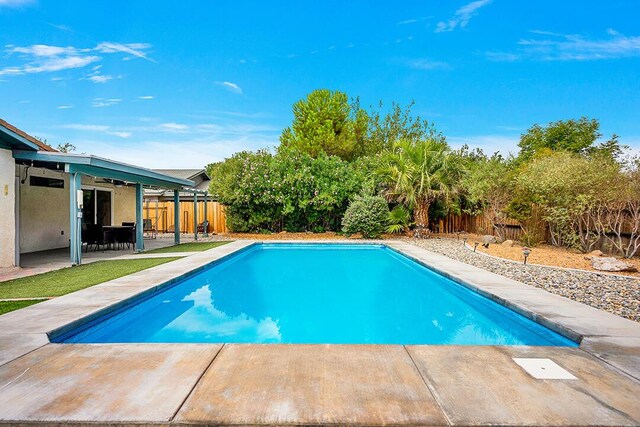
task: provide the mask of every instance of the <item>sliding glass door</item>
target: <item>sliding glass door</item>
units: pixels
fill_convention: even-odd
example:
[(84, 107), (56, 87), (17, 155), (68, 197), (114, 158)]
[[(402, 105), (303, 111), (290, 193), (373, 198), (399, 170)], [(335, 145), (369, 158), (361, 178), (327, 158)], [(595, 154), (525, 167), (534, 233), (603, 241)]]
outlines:
[(89, 224), (108, 225), (112, 225), (112, 192), (93, 188), (91, 189), (83, 189), (83, 223)]

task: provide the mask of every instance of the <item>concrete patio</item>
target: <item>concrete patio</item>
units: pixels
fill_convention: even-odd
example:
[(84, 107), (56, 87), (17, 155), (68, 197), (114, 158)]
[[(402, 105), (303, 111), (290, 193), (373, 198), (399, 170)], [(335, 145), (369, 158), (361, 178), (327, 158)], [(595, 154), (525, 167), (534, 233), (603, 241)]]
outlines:
[[(50, 271), (56, 270), (70, 266), (69, 255), (69, 248), (60, 248), (51, 250), (29, 253), (21, 255), (21, 268), (0, 268), (0, 282), (13, 279), (44, 273)], [(99, 261), (113, 259), (126, 259), (134, 257), (159, 257), (176, 256), (170, 253), (160, 254), (147, 254), (146, 252), (156, 249), (172, 246), (174, 245), (173, 234), (167, 235), (153, 239), (144, 239), (145, 252), (137, 253), (132, 246), (128, 248), (97, 250), (92, 249), (82, 253), (82, 260), (83, 264)], [(195, 242), (192, 235), (183, 235), (181, 238), (181, 243)], [(203, 236), (199, 236), (198, 241), (208, 241), (212, 239)], [(182, 253), (178, 255), (186, 255), (188, 254)]]
[[(443, 273), (458, 282), (572, 338), (582, 338), (581, 347), (341, 345), (177, 344), (52, 344), (48, 341), (135, 299), (172, 284), (176, 278), (252, 245), (251, 241), (238, 241), (1, 316), (0, 317), (0, 421), (7, 423), (50, 424), (168, 425), (334, 424), (373, 425), (640, 425), (640, 324), (461, 263), (405, 243), (384, 241), (388, 246)], [(515, 362), (514, 357), (551, 359), (576, 379), (536, 379)]]

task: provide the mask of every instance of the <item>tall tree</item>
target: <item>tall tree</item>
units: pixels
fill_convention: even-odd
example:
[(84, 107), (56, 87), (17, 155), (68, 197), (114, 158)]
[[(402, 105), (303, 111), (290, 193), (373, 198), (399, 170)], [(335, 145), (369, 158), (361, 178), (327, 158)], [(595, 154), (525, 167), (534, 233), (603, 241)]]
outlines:
[(281, 149), (295, 148), (316, 158), (322, 151), (328, 155), (335, 155), (347, 160), (351, 160), (358, 156), (368, 125), (368, 118), (365, 112), (358, 107), (354, 109), (349, 103), (347, 94), (343, 92), (322, 89), (312, 91), (306, 98), (298, 101), (293, 106), (294, 118), (291, 127), (286, 128), (280, 137)]
[(465, 173), (464, 163), (459, 154), (451, 150), (446, 142), (430, 138), (418, 141), (410, 140), (400, 140), (395, 143), (391, 152), (387, 154), (385, 161), (379, 172), (385, 179), (387, 183), (385, 194), (389, 199), (403, 204), (413, 210), (417, 237), (426, 237), (429, 233), (429, 207), (434, 201), (439, 199), (447, 201), (459, 191), (461, 179)]
[(562, 120), (550, 123), (546, 126), (535, 124), (530, 128), (521, 136), (519, 144), (520, 152), (519, 156), (521, 160), (527, 161), (532, 158), (535, 154), (546, 151), (557, 152), (561, 151), (579, 154), (586, 154), (594, 145), (597, 139), (602, 136), (599, 132), (599, 124), (598, 120), (585, 117), (578, 119)]

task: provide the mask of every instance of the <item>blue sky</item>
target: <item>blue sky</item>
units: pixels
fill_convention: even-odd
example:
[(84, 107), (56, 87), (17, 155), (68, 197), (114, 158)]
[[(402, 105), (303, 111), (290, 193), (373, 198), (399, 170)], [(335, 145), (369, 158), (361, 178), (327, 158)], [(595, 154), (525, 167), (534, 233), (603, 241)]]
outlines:
[(415, 101), (414, 111), (436, 124), (454, 146), (466, 143), (489, 150), (514, 151), (520, 134), (533, 124), (586, 115), (600, 119), (603, 134), (619, 133), (622, 142), (640, 149), (640, 2), (633, 0), (583, 1), (523, 1), (501, 0), (378, 2), (371, 1), (275, 2), (64, 1), (0, 0), (0, 117), (53, 145), (69, 141), (85, 152), (150, 167), (199, 167), (240, 150), (276, 146), (281, 130), (292, 121), (291, 105), (315, 88), (331, 88), (359, 97), (363, 106)]

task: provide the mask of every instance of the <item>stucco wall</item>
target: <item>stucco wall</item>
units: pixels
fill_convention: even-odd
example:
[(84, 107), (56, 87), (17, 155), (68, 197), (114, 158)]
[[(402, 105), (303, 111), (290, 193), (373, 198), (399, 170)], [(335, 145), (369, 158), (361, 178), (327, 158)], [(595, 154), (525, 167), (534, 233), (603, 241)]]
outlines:
[[(19, 209), (20, 221), (20, 253), (26, 253), (50, 249), (68, 247), (69, 243), (69, 178), (68, 174), (33, 167), (19, 166), (18, 171), (21, 180), (20, 189), (20, 205)], [(51, 188), (34, 186), (30, 185), (30, 176), (40, 176), (60, 179), (64, 179), (64, 188)]]
[[(20, 184), (20, 253), (25, 253), (58, 248), (64, 248), (69, 246), (69, 174), (31, 167), (28, 173), (29, 177), (33, 175), (64, 179), (65, 183), (63, 189), (30, 186), (28, 176), (24, 184)], [(125, 221), (135, 221), (135, 187), (118, 187), (104, 183), (99, 179), (83, 176), (82, 181), (83, 188), (103, 188), (112, 191), (113, 214), (112, 223), (118, 225)], [(20, 177), (25, 178), (25, 166), (19, 166)]]
[(10, 150), (4, 149), (0, 149), (0, 267), (9, 267), (14, 266), (15, 262), (15, 163)]

